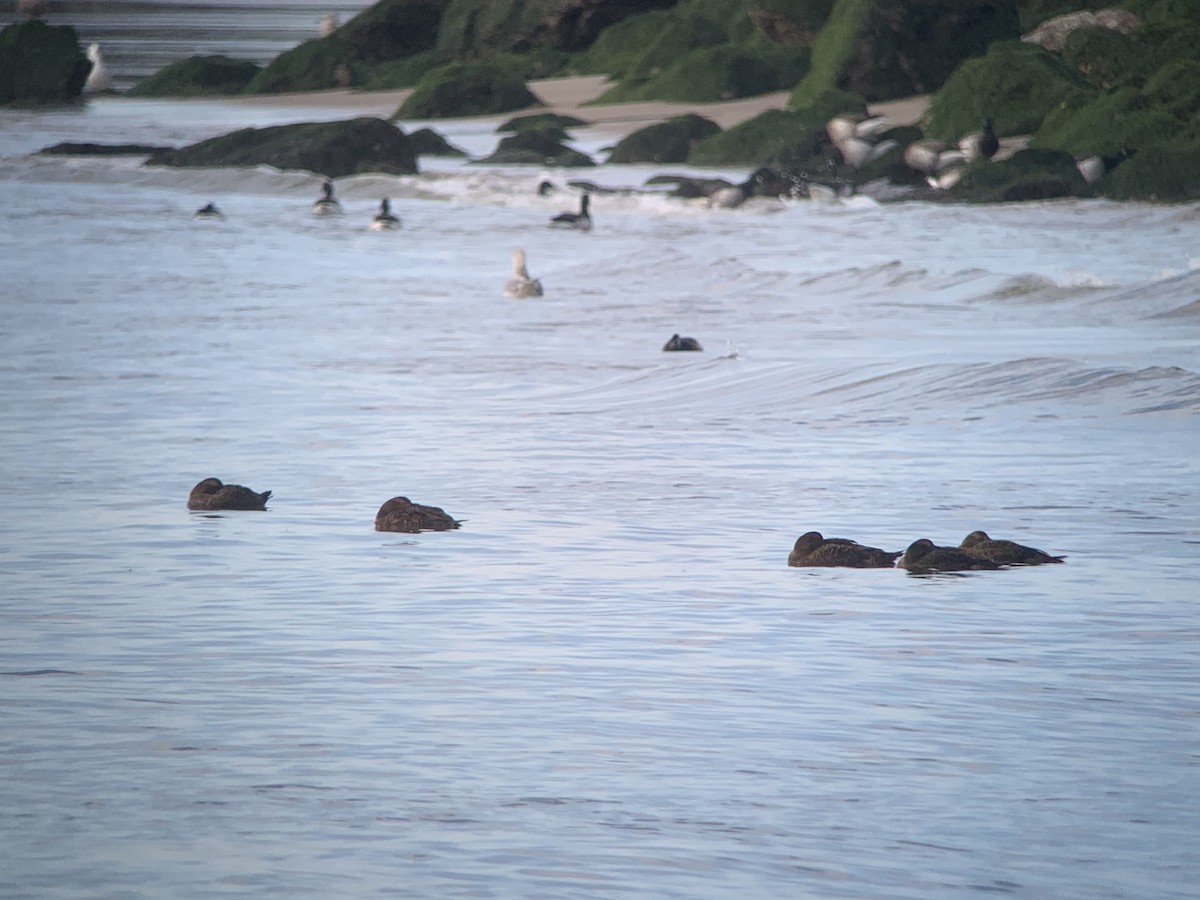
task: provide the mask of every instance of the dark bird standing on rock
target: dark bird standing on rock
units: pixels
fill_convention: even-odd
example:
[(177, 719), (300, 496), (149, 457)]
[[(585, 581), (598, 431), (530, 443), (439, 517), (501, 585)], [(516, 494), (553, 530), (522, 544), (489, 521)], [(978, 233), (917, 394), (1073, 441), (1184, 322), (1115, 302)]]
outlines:
[(260, 493), (238, 484), (224, 484), (219, 478), (211, 477), (200, 481), (190, 492), (187, 507), (192, 510), (265, 510), (265, 504), (272, 494), (270, 490)]
[(900, 554), (862, 545), (848, 539), (832, 538), (826, 539), (818, 532), (807, 532), (797, 539), (788, 559), (788, 565), (795, 567), (893, 568)]
[(919, 539), (910, 545), (899, 560), (897, 566), (918, 574), (925, 574), (937, 572), (950, 572), (976, 570), (994, 570), (1000, 568), (999, 564), (974, 553), (960, 548), (938, 546), (928, 539)]
[(390, 499), (383, 504), (377, 514), (375, 521), (375, 530), (385, 532), (416, 533), (429, 530), (440, 531), (450, 530), (459, 528), (461, 523), (450, 516), (441, 508), (412, 503), (407, 497), (399, 496)]
[(1064, 562), (1065, 556), (1053, 556), (1038, 549), (1007, 540), (993, 540), (985, 532), (977, 530), (966, 536), (960, 544), (960, 548), (976, 555), (1000, 564), (1015, 565), (1034, 565)]

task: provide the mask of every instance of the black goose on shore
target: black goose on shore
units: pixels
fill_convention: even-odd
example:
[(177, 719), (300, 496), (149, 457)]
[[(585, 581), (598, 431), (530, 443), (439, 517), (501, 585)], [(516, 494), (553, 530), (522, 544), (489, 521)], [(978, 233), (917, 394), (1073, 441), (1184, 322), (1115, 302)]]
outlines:
[(818, 532), (806, 532), (797, 539), (788, 559), (788, 565), (794, 567), (893, 568), (900, 553), (887, 551), (859, 544), (853, 540), (836, 538), (825, 538)]
[(450, 516), (441, 508), (413, 503), (407, 497), (400, 496), (389, 499), (381, 506), (375, 519), (375, 530), (385, 532), (417, 533), (423, 531), (445, 531), (459, 528), (461, 523)]
[(224, 484), (219, 478), (211, 477), (200, 481), (191, 491), (187, 505), (189, 510), (265, 510), (267, 500), (272, 496), (272, 491), (258, 492), (239, 484)]

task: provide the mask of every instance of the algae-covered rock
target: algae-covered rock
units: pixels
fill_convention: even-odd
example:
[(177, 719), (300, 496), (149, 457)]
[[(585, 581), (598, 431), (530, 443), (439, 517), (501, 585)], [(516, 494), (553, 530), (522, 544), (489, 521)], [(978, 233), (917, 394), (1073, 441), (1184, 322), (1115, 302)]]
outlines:
[(185, 97), (239, 94), (261, 70), (259, 66), (252, 62), (217, 55), (213, 56), (193, 56), (168, 65), (154, 74), (141, 80), (126, 93), (131, 97)]
[(801, 106), (822, 90), (839, 88), (861, 94), (869, 100), (884, 100), (937, 90), (962, 61), (985, 52), (992, 42), (1019, 37), (1016, 0), (838, 0), (812, 47), (812, 62), (809, 73), (793, 92), (792, 105)]
[(412, 94), (397, 111), (394, 117), (401, 119), (416, 119), (473, 116), (503, 113), (540, 104), (539, 100), (526, 86), (524, 80), (507, 66), (493, 63), (469, 63), (449, 65), (432, 71), (418, 83)]
[(401, 59), (378, 63), (362, 76), (361, 88), (366, 91), (403, 89), (415, 86), (420, 80), (433, 70), (448, 64), (452, 61), (438, 50), (430, 50)]
[(327, 89), (363, 85), (371, 79), (374, 69), (385, 63), (431, 51), (435, 48), (440, 18), (448, 0), (380, 0), (326, 37), (306, 41), (275, 58), (246, 87), (246, 93), (270, 93)]
[(772, 161), (806, 159), (820, 152), (820, 139), (824, 133), (824, 121), (806, 112), (782, 110), (768, 110), (755, 117), (699, 142), (689, 154), (687, 162), (694, 165), (737, 165), (758, 166)]
[(1045, 21), (1064, 15), (1084, 10), (1093, 11), (1113, 6), (1116, 0), (1022, 0), (1019, 4), (1020, 27), (1023, 34), (1031, 31)]
[(1093, 27), (1074, 30), (1065, 41), (1061, 55), (1065, 62), (1079, 72), (1090, 85), (1101, 90), (1107, 90), (1135, 79), (1147, 65), (1146, 57), (1153, 52), (1149, 47), (1118, 31), (1101, 27)]
[(588, 155), (562, 144), (560, 128), (523, 130), (502, 139), (494, 153), (477, 162), (491, 164), (508, 164), (562, 167), (586, 167), (597, 165)]
[(828, 17), (836, 0), (750, 0), (749, 17), (757, 29), (772, 43), (796, 46), (807, 46), (811, 44)]
[(694, 50), (661, 72), (645, 78), (632, 75), (610, 89), (595, 102), (599, 103), (655, 100), (673, 102), (714, 102), (752, 96), (791, 88), (806, 71), (809, 55), (806, 48), (749, 47), (725, 44)]
[(970, 165), (963, 176), (948, 192), (953, 199), (971, 202), (1010, 202), (1052, 199), (1083, 194), (1087, 186), (1070, 154), (1054, 151), (1026, 149), (1018, 152), (1008, 159), (994, 163), (983, 161)]
[(148, 164), (181, 167), (230, 167), (268, 165), (280, 169), (303, 170), (319, 173), (331, 178), (362, 173), (417, 174), (417, 161), (410, 142), (401, 130), (378, 118), (362, 117), (347, 121), (304, 123), (256, 129), (243, 129), (177, 149), (155, 154), (148, 159)]
[(1075, 96), (1086, 99), (1096, 95), (1078, 73), (1063, 62), (1060, 57), (1032, 44), (1010, 41), (994, 45), (985, 57), (967, 61), (947, 81), (932, 99), (924, 121), (926, 133), (933, 138), (954, 140), (976, 129), (983, 118), (992, 118), (998, 135), (1024, 134), (1036, 131), (1047, 114)]
[(650, 163), (684, 162), (695, 145), (700, 141), (721, 131), (720, 127), (710, 120), (694, 114), (687, 114), (636, 131), (621, 140), (612, 151), (608, 161), (612, 163)]
[(495, 129), (497, 133), (513, 133), (528, 130), (539, 130), (547, 128), (557, 128), (563, 130), (564, 135), (566, 129), (583, 126), (590, 124), (584, 120), (574, 116), (551, 113), (538, 113), (520, 116), (509, 119)]
[(408, 138), (413, 151), (416, 156), (466, 157), (467, 153), (461, 149), (451, 144), (441, 135), (432, 129), (428, 128), (423, 128), (409, 134)]
[(450, 0), (441, 21), (437, 47), (452, 57), (463, 60), (485, 58), (498, 53), (524, 53), (541, 48), (575, 52), (590, 46), (604, 29), (638, 13), (673, 6), (678, 0)]
[(80, 47), (76, 30), (69, 26), (52, 26), (38, 18), (4, 27), (0, 34), (0, 105), (33, 105), (72, 102), (80, 97), (92, 65)]
[(1186, 124), (1165, 108), (1151, 106), (1142, 93), (1129, 87), (1097, 96), (1082, 105), (1067, 104), (1049, 114), (1030, 141), (1030, 147), (1060, 150), (1080, 156), (1110, 155), (1133, 149), (1140, 149), (1181, 136)]
[(1143, 87), (1142, 94), (1151, 106), (1162, 108), (1183, 120), (1190, 118), (1194, 120), (1200, 113), (1200, 60), (1171, 60), (1152, 74)]
[(335, 34), (328, 37), (309, 40), (275, 58), (246, 85), (245, 93), (252, 94), (326, 90), (360, 84), (368, 69), (353, 59), (350, 48)]
[(1096, 193), (1114, 200), (1176, 203), (1200, 201), (1200, 139), (1159, 144), (1139, 151), (1094, 185)]

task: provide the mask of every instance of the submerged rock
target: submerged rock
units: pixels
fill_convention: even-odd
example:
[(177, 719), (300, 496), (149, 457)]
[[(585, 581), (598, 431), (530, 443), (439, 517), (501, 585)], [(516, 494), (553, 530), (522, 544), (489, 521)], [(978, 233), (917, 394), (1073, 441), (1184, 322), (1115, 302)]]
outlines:
[(468, 153), (451, 144), (440, 134), (429, 128), (423, 128), (411, 133), (408, 137), (414, 152), (417, 156), (424, 156), (465, 157)]
[(258, 129), (252, 128), (243, 129), (181, 148), (153, 154), (146, 164), (180, 167), (227, 167), (267, 165), (280, 169), (304, 170), (322, 174), (330, 178), (363, 173), (417, 174), (417, 160), (410, 142), (400, 129), (378, 118), (362, 117), (347, 121), (292, 124)]
[(559, 128), (520, 131), (502, 139), (494, 152), (478, 162), (489, 164), (525, 164), (564, 167), (586, 167), (597, 165), (589, 156), (562, 143)]

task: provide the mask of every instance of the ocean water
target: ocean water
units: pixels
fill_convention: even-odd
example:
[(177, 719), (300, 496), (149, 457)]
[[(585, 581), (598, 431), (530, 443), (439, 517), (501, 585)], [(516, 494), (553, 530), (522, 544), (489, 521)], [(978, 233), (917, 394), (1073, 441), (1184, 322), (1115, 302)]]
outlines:
[[(522, 898), (1186, 898), (1200, 881), (1200, 591), (1200, 208), (1071, 201), (988, 207), (756, 200), (732, 212), (651, 195), (595, 195), (592, 234), (547, 229), (549, 216), (577, 205), (567, 177), (634, 187), (655, 169), (615, 167), (568, 173), (425, 160), (421, 176), (339, 179), (343, 218), (311, 217), (321, 179), (301, 172), (146, 169), (139, 160), (40, 158), (31, 151), (64, 139), (179, 143), (246, 125), (349, 114), (231, 102), (165, 103), (104, 98), (76, 111), (1, 112), (0, 503), (0, 896), (7, 898), (319, 897)], [(1069, 556), (1064, 565), (950, 576), (787, 567), (792, 541), (808, 529), (899, 550), (920, 536), (951, 545), (976, 528)], [(209, 475), (275, 492), (265, 513), (194, 514), (184, 509), (189, 488)], [(372, 531), (378, 505), (400, 493), (465, 520), (457, 532), (398, 535)], [(511, 249), (522, 246), (546, 293), (537, 301), (502, 298)], [(475, 155), (492, 149), (496, 119), (437, 124)], [(366, 228), (383, 195), (404, 222), (393, 234)], [(698, 337), (704, 353), (662, 353), (674, 332)], [(221, 224), (190, 219), (209, 200), (227, 213)], [(578, 145), (596, 152), (612, 136), (583, 129)], [(563, 189), (539, 198), (544, 176)]]

